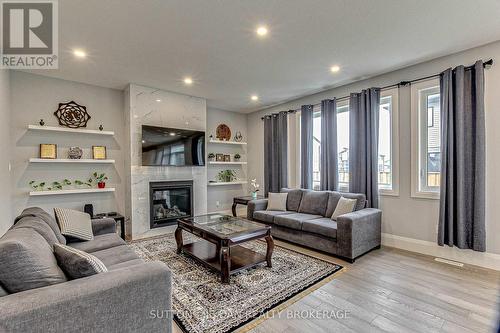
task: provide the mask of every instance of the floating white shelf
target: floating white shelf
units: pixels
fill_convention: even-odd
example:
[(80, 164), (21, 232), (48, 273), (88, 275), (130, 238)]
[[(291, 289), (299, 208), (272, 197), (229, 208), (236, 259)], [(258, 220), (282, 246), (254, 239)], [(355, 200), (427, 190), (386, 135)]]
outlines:
[(223, 144), (241, 145), (247, 145), (247, 143), (245, 142), (227, 141), (217, 140), (212, 139), (208, 141), (210, 142), (208, 143)]
[(73, 163), (94, 164), (114, 164), (116, 160), (110, 159), (101, 160), (97, 159), (48, 159), (34, 158), (30, 158), (29, 161), (31, 163)]
[(29, 192), (30, 197), (31, 196), (41, 196), (54, 195), (75, 194), (100, 193), (113, 192), (115, 192), (115, 188), (105, 188), (101, 189), (97, 188), (93, 188), (89, 189), (81, 189), (61, 190), (57, 190), (47, 191), (49, 190), (41, 191), (33, 191)]
[(245, 165), (248, 163), (246, 162), (239, 162), (241, 161), (235, 162), (237, 161), (231, 162), (221, 162), (213, 161), (209, 161), (209, 164), (214, 165)]
[(102, 131), (98, 130), (82, 129), (77, 129), (62, 127), (48, 126), (32, 125), (28, 125), (28, 130), (43, 131), (61, 132), (76, 133), (84, 134), (101, 135), (114, 136), (114, 131)]
[(249, 182), (245, 181), (234, 181), (230, 182), (210, 182), (209, 181), (208, 186), (216, 186), (233, 185), (239, 185), (246, 184)]

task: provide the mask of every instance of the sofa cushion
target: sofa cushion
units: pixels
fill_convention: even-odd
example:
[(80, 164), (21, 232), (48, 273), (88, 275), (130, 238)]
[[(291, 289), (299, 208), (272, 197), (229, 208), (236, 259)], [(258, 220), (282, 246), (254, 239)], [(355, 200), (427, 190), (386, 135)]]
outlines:
[(341, 197), (344, 197), (348, 199), (357, 199), (357, 202), (354, 211), (357, 211), (365, 208), (366, 202), (366, 196), (363, 194), (354, 193), (340, 192), (332, 191), (328, 191), (329, 195), (327, 209), (325, 216), (330, 218), (333, 214)]
[(329, 196), (328, 192), (324, 191), (308, 191), (303, 194), (302, 198), (298, 212), (301, 213), (311, 214), (325, 216)]
[(62, 234), (66, 236), (70, 236), (82, 240), (92, 240), (94, 236), (93, 237), (93, 233), (91, 219), (90, 215), (86, 213), (70, 209), (60, 208), (54, 208), (55, 215), (57, 219)]
[(287, 202), (287, 210), (289, 211), (293, 211), (297, 212), (299, 208), (302, 197), (304, 190), (298, 189), (293, 189), (283, 188), (282, 187), (281, 192), (286, 193), (288, 193)]
[(75, 279), (82, 278), (93, 275), (106, 272), (108, 271), (105, 265), (95, 256), (84, 251), (79, 250), (66, 245), (58, 244), (54, 244), (54, 253), (59, 265), (70, 279)]
[(14, 224), (15, 224), (24, 217), (29, 216), (39, 218), (41, 219), (52, 229), (58, 240), (62, 244), (66, 244), (66, 239), (62, 234), (58, 225), (54, 217), (42, 209), (38, 207), (31, 207), (23, 210), (23, 212), (15, 219)]
[(112, 271), (117, 269), (126, 268), (130, 268), (130, 267), (142, 264), (143, 264), (146, 262), (142, 259), (131, 259), (133, 260), (126, 261), (116, 264), (112, 265), (108, 267), (108, 271)]
[(317, 215), (298, 213), (292, 213), (294, 214), (279, 215), (274, 218), (274, 223), (281, 226), (286, 227), (297, 230), (302, 230), (302, 222), (308, 220), (317, 218), (321, 218), (323, 216)]
[(94, 252), (91, 253), (98, 258), (108, 267), (127, 261), (135, 259), (140, 259), (140, 257), (130, 248), (126, 245), (122, 245), (114, 247)]
[(110, 233), (94, 236), (94, 239), (89, 241), (76, 241), (67, 244), (70, 246), (77, 249), (90, 253), (126, 244), (126, 242), (119, 237), (116, 233)]
[(0, 240), (0, 283), (9, 293), (13, 293), (46, 286), (61, 283), (67, 281), (65, 274), (59, 267), (51, 247), (39, 233), (33, 229), (27, 228), (10, 229)]
[(304, 221), (302, 225), (302, 230), (320, 235), (327, 237), (336, 239), (337, 235), (337, 223), (331, 219), (326, 217), (309, 220)]
[(292, 214), (294, 212), (284, 211), (270, 211), (264, 210), (266, 211), (255, 211), (253, 215), (253, 218), (259, 221), (265, 222), (268, 223), (273, 223), (274, 219), (275, 216), (288, 214)]
[(51, 247), (56, 243), (60, 243), (56, 235), (53, 231), (50, 226), (41, 219), (37, 217), (31, 216), (25, 216), (12, 226), (12, 229), (26, 228), (33, 229), (43, 237)]

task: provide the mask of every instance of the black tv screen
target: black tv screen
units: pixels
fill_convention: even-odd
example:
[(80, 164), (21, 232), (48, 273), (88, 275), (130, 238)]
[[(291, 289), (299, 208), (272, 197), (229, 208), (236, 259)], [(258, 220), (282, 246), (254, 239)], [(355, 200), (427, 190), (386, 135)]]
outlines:
[(142, 166), (205, 166), (205, 132), (201, 131), (150, 126), (142, 125)]

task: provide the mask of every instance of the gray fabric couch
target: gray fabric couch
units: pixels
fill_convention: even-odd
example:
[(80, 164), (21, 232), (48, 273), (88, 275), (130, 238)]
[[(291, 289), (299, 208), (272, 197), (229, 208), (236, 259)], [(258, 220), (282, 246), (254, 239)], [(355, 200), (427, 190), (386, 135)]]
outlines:
[[(66, 239), (61, 233), (54, 218), (40, 208), (28, 208), (16, 219), (15, 223), (0, 240), (0, 319), (0, 332), (172, 332), (171, 299), (171, 273), (163, 262), (145, 262), (117, 235), (115, 221), (111, 219), (92, 220), (94, 239), (90, 241), (78, 241)], [(106, 265), (108, 272), (73, 280), (69, 280), (58, 266), (52, 251), (55, 242), (69, 245), (92, 254), (100, 259)], [(12, 277), (16, 274), (30, 275), (30, 280), (17, 283)], [(12, 258), (16, 256), (18, 250), (18, 260), (23, 260), (24, 266), (12, 264)], [(40, 274), (51, 274), (50, 280), (40, 278)], [(16, 266), (17, 272), (11, 268)]]
[[(262, 199), (250, 201), (247, 208), (247, 218), (256, 221), (268, 224), (272, 226), (271, 232), (274, 237), (334, 255), (351, 262), (361, 255), (375, 248), (379, 248), (381, 243), (381, 209), (365, 208), (367, 204), (365, 194), (344, 193), (331, 191), (316, 191), (300, 189), (291, 189), (283, 188), (280, 192), (287, 192), (287, 211), (277, 211), (267, 210), (267, 199)], [(331, 217), (341, 196), (357, 200), (354, 212), (339, 216), (334, 222)]]

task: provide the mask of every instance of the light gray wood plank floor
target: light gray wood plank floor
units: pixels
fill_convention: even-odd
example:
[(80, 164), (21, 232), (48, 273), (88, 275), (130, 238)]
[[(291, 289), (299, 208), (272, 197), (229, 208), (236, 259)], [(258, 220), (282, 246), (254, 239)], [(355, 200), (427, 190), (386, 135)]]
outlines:
[[(391, 248), (382, 247), (361, 257), (353, 264), (344, 263), (338, 259), (307, 250), (303, 251), (343, 265), (347, 269), (333, 280), (288, 307), (279, 314), (266, 320), (250, 331), (251, 333), (310, 332), (480, 332), (494, 332), (498, 322), (499, 300), (498, 296), (500, 272), (471, 266), (457, 267), (435, 261), (432, 257)], [(298, 248), (279, 242), (286, 247)], [(338, 318), (333, 317), (334, 311)], [(343, 313), (346, 317), (340, 318)]]

